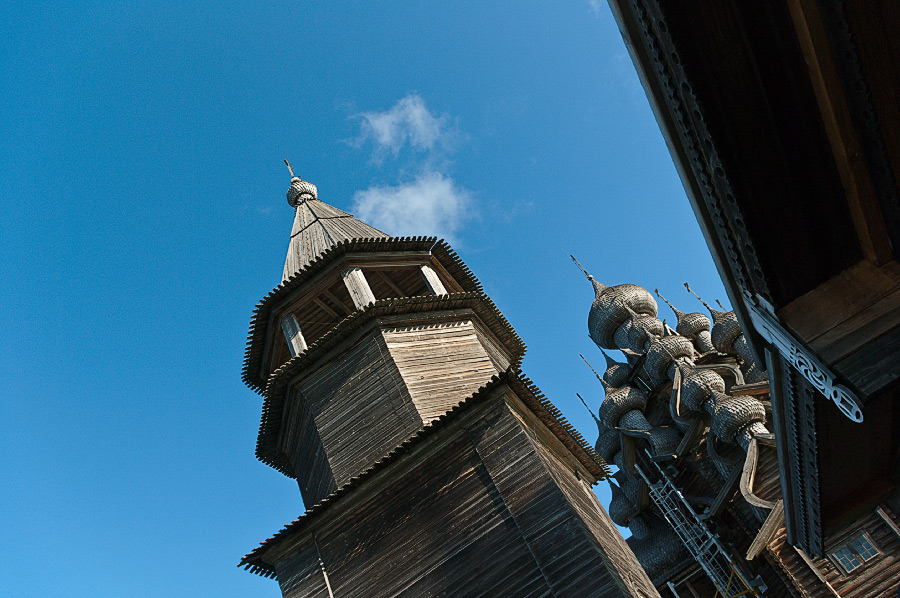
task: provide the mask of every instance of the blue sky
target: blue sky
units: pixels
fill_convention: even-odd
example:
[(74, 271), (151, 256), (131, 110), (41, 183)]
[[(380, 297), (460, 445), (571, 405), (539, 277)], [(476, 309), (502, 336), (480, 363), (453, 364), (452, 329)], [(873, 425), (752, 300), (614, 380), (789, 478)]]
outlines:
[(396, 235), (446, 235), (529, 346), (523, 369), (590, 441), (596, 438), (595, 426), (574, 394), (580, 392), (595, 409), (603, 392), (577, 354), (601, 366), (603, 357), (586, 336), (591, 289), (567, 256), (573, 252), (600, 281), (657, 287), (684, 309), (699, 306), (681, 287), (685, 279), (709, 300), (725, 295), (618, 31), (606, 5), (577, 0), (566, 2), (343, 3), (253, 2), (6, 2), (0, 10), (0, 199), (3, 203), (0, 302), (0, 494), (0, 596), (278, 596), (277, 584), (235, 568), (240, 557), (304, 510), (296, 484), (253, 458), (262, 400), (239, 381), (251, 308), (279, 282), (293, 216), (285, 198), (289, 177), (282, 158), (318, 186), (320, 198)]

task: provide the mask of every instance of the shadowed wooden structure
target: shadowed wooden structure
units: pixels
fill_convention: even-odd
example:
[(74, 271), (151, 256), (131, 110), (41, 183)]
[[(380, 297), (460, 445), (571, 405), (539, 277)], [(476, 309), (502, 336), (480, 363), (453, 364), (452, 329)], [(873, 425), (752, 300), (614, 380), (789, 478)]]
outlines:
[(264, 398), (257, 448), (257, 458), (298, 482), (307, 512), (243, 558), (241, 565), (256, 573), (278, 579), (284, 597), (491, 596), (659, 596), (590, 487), (608, 476), (606, 464), (529, 380), (517, 371), (526, 347), (472, 274), (447, 244), (432, 238), (392, 238), (319, 200), (315, 186), (294, 176), (287, 196), (296, 214), (282, 283), (258, 304), (252, 319), (242, 379)]
[(874, 597), (897, 596), (900, 495), (900, 220), (900, 4), (893, 1), (847, 2), (840, 0), (608, 0), (734, 308), (733, 318), (745, 334), (741, 361), (752, 361), (767, 376), (767, 427), (772, 433), (784, 522), (781, 528), (770, 521), (752, 553), (773, 561), (798, 596)]

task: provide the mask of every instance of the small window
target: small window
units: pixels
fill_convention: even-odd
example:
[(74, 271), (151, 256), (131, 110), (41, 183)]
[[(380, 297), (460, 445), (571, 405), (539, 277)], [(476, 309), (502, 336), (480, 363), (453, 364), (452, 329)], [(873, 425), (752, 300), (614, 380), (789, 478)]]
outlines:
[(845, 571), (846, 573), (850, 573), (862, 565), (862, 563), (848, 547), (843, 547), (835, 552), (834, 555), (838, 562)]
[(841, 567), (846, 574), (850, 574), (858, 569), (868, 562), (876, 558), (881, 553), (867, 533), (862, 532), (846, 544), (832, 553), (833, 560)]
[(850, 544), (853, 550), (861, 557), (864, 562), (868, 562), (878, 556), (879, 552), (874, 546), (866, 534), (864, 534), (853, 540)]

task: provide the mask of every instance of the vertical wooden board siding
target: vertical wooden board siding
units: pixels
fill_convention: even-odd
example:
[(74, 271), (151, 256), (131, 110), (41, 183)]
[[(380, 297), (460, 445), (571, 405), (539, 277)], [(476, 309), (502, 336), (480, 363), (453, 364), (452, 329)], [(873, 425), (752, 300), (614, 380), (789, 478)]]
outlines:
[(285, 411), (279, 443), (280, 450), (290, 456), (304, 503), (310, 506), (316, 503), (322, 497), (326, 496), (336, 489), (335, 480), (320, 437), (316, 428), (316, 423), (308, 402), (297, 391), (290, 393), (285, 405)]
[(339, 525), (319, 533), (318, 542), (336, 596), (439, 596), (456, 597), (483, 596), (551, 596), (512, 519), (506, 514), (502, 503), (467, 437), (459, 432), (439, 452), (424, 459), (405, 472), (383, 491), (342, 519)]
[(414, 325), (384, 329), (383, 333), (387, 345), (423, 421), (429, 421), (441, 415), (473, 393), (500, 371), (492, 362), (480, 340), (471, 321), (462, 321)]
[[(334, 487), (339, 487), (355, 476), (366, 470), (422, 427), (422, 421), (414, 409), (401, 377), (389, 354), (383, 338), (377, 330), (373, 330), (343, 354), (320, 367), (300, 384), (299, 393), (308, 406), (309, 412), (315, 423), (315, 429), (334, 478)], [(304, 457), (298, 452), (309, 443), (296, 443), (292, 459), (296, 463), (301, 463)], [(311, 506), (326, 496), (315, 494), (304, 498), (305, 504)], [(315, 480), (310, 480), (309, 485), (316, 488)]]
[(476, 335), (494, 366), (500, 372), (505, 371), (510, 364), (510, 357), (506, 350), (487, 332), (479, 322), (475, 321), (474, 328)]
[(562, 492), (568, 504), (580, 521), (589, 532), (591, 538), (599, 549), (607, 569), (615, 582), (626, 592), (638, 596), (654, 596), (658, 595), (652, 582), (641, 567), (637, 558), (605, 510), (589, 487), (575, 476), (574, 472), (549, 451), (531, 430), (524, 428), (536, 452)]
[(285, 598), (329, 598), (328, 591), (318, 558), (315, 545), (311, 542), (277, 563), (277, 581)]
[[(318, 547), (335, 596), (398, 597), (440, 596), (450, 598), (490, 597), (529, 598), (572, 598), (602, 596), (638, 596), (623, 592), (606, 570), (601, 547), (576, 514), (516, 419), (498, 396), (466, 427), (444, 427), (433, 440), (433, 449), (415, 453), (384, 470), (381, 490), (357, 502), (346, 503), (348, 512), (337, 512), (337, 520), (322, 523), (315, 531)], [(315, 563), (311, 556), (301, 559), (285, 557), (277, 565), (279, 579), (300, 579)], [(307, 553), (313, 544), (311, 538), (297, 550)], [(658, 596), (652, 589), (644, 596)], [(342, 509), (340, 501), (332, 507)], [(305, 595), (298, 591), (290, 597)]]
[[(514, 416), (504, 404), (491, 425), (477, 431), (479, 451), (493, 479), (558, 596), (590, 595), (605, 596), (658, 596), (656, 590), (616, 528), (590, 490), (576, 478), (573, 472), (556, 458), (518, 417)], [(522, 485), (534, 487), (532, 492), (521, 492)]]

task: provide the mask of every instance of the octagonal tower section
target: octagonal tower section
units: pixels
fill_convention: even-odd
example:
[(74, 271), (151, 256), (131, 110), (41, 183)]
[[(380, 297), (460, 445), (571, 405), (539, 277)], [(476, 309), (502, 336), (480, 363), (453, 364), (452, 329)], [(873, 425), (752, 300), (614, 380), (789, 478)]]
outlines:
[(256, 451), (258, 459), (298, 481), (305, 505), (313, 505), (361, 474), (431, 422), (453, 408), (510, 366), (519, 364), (526, 347), (484, 292), (478, 281), (447, 244), (432, 237), (392, 238), (319, 200), (314, 186), (295, 178), (288, 199), (297, 210), (282, 282), (258, 304), (252, 319), (243, 374), (244, 381), (265, 397)]

